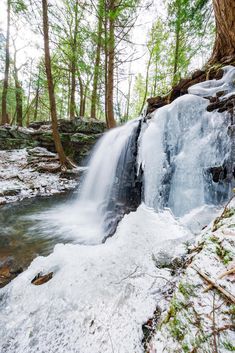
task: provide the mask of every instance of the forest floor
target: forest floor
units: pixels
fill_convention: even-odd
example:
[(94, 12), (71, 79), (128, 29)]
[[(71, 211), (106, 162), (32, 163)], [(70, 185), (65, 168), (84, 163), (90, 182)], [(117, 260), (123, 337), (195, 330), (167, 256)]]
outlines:
[(57, 155), (44, 148), (38, 147), (29, 149), (11, 150), (12, 151), (0, 150), (0, 205), (21, 200), (37, 196), (48, 196), (68, 191), (76, 188), (81, 175), (85, 169), (84, 167), (78, 167), (73, 173), (67, 172), (61, 173)]

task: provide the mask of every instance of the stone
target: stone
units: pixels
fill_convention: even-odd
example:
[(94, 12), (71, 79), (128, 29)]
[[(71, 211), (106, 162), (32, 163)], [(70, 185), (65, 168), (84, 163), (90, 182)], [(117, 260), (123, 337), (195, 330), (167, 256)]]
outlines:
[(23, 272), (23, 268), (18, 265), (13, 258), (7, 258), (4, 262), (0, 264), (0, 288), (4, 287), (6, 285), (13, 279), (21, 273)]
[(53, 272), (51, 272), (45, 275), (41, 274), (43, 273), (38, 273), (33, 279), (31, 282), (32, 284), (37, 285), (41, 285), (47, 282), (52, 279), (53, 275)]

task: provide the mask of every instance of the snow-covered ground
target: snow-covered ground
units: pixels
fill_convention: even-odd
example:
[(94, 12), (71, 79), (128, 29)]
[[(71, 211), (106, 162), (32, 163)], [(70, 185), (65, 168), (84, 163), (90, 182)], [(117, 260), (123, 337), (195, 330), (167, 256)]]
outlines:
[[(35, 259), (28, 269), (1, 291), (0, 330), (1, 334), (0, 349), (1, 353), (54, 352), (108, 353), (113, 352), (127, 353), (143, 351), (142, 342), (142, 325), (152, 314), (160, 297), (171, 277), (169, 270), (156, 268), (155, 260), (159, 251), (165, 251), (171, 257), (183, 252), (183, 248), (176, 246), (192, 235), (177, 222), (169, 212), (156, 213), (141, 205), (137, 211), (125, 216), (118, 228), (116, 235), (104, 244), (94, 246), (74, 245), (57, 245), (53, 253), (47, 257), (39, 257)], [(54, 271), (53, 279), (41, 286), (34, 286), (31, 281), (37, 273), (42, 271), (46, 273)]]
[[(46, 167), (53, 168), (59, 165), (57, 160), (56, 162), (56, 154), (50, 152), (43, 148), (38, 147), (28, 150), (25, 149), (8, 151), (2, 150), (0, 152), (0, 205), (8, 202), (12, 202), (35, 196), (47, 196), (73, 189), (77, 186), (77, 181), (61, 177), (59, 173), (42, 172), (38, 171), (38, 167)], [(41, 166), (40, 162), (36, 163), (38, 158), (42, 160)], [(37, 164), (37, 168), (35, 167), (35, 163)], [(44, 157), (45, 162), (42, 162)]]
[[(178, 283), (177, 288), (171, 301), (163, 314), (157, 327), (155, 335), (149, 344), (149, 353), (173, 353), (182, 352), (215, 353), (231, 352), (235, 350), (235, 327), (234, 323), (235, 313), (235, 210), (235, 202), (233, 206), (225, 212), (219, 223), (212, 223), (210, 227), (206, 229), (193, 246), (192, 258), (189, 262), (189, 265)], [(209, 282), (199, 274), (204, 274), (227, 292), (227, 296), (220, 291), (214, 288), (207, 290)]]

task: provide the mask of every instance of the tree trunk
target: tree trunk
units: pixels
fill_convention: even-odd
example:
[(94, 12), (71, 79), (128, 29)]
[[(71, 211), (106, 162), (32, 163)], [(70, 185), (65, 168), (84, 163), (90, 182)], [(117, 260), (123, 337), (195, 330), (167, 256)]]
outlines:
[(173, 71), (172, 86), (174, 86), (177, 82), (179, 78), (178, 72), (179, 60), (180, 41), (181, 23), (181, 19), (180, 21), (181, 15), (180, 17), (181, 11), (181, 3), (180, 1), (177, 7), (177, 18), (175, 26), (175, 47), (174, 58)]
[(96, 55), (94, 73), (93, 87), (91, 99), (91, 118), (97, 119), (96, 118), (96, 114), (97, 96), (99, 75), (100, 69), (99, 71), (101, 53), (102, 37), (102, 25), (103, 15), (102, 17), (103, 11), (103, 0), (99, 0), (98, 19), (98, 34), (96, 50)]
[(17, 50), (14, 42), (14, 47), (15, 51), (14, 56), (14, 73), (13, 73), (15, 84), (15, 89), (16, 107), (16, 122), (18, 126), (22, 127), (23, 125), (23, 93), (22, 86), (19, 80), (18, 72), (19, 70), (17, 67)]
[(39, 68), (38, 75), (37, 84), (35, 98), (34, 116), (33, 120), (36, 121), (37, 121), (38, 109), (39, 102), (39, 98), (40, 82), (40, 65)]
[(77, 57), (76, 53), (77, 47), (77, 42), (78, 22), (78, 0), (76, 0), (75, 7), (75, 21), (73, 35), (72, 53), (71, 68), (71, 88), (70, 107), (70, 118), (72, 121), (75, 117), (76, 106), (75, 102), (76, 82), (76, 69)]
[(82, 80), (79, 74), (78, 75), (79, 84), (80, 90), (80, 99), (79, 114), (80, 117), (84, 117), (83, 106), (84, 106), (83, 102), (84, 94), (84, 89)]
[(111, 0), (110, 3), (108, 23), (109, 24), (108, 53), (108, 66), (107, 71), (108, 69), (107, 76), (107, 122), (108, 128), (112, 128), (116, 126), (116, 123), (114, 117), (113, 97), (114, 95), (114, 70), (115, 48), (115, 34), (114, 32), (115, 22), (114, 18), (113, 13), (115, 9), (115, 0)]
[(27, 104), (26, 115), (25, 113), (26, 119), (26, 126), (28, 127), (30, 123), (30, 104), (31, 106), (30, 99), (31, 93), (32, 77), (32, 68), (33, 60), (31, 60), (30, 70), (29, 85), (28, 89)]
[(22, 87), (18, 77), (18, 71), (16, 67), (15, 68), (15, 74), (14, 72), (15, 80), (15, 88), (16, 106), (16, 119), (17, 125), (22, 127), (23, 125), (23, 102)]
[(213, 0), (213, 4), (215, 16), (216, 24), (216, 37), (213, 51), (210, 61), (209, 59), (209, 64), (213, 64), (219, 62), (229, 62), (235, 59), (235, 0)]
[(60, 162), (62, 167), (68, 166), (68, 161), (66, 156), (64, 152), (60, 137), (58, 130), (58, 123), (57, 118), (56, 103), (54, 91), (54, 87), (52, 74), (51, 67), (51, 59), (49, 45), (49, 36), (48, 11), (48, 7), (47, 0), (42, 0), (43, 20), (43, 29), (44, 41), (45, 61), (45, 65), (47, 78), (48, 90), (50, 105), (50, 109), (52, 124), (52, 129), (55, 146), (59, 157)]
[(5, 62), (5, 70), (3, 83), (2, 102), (2, 115), (1, 124), (3, 125), (9, 122), (7, 111), (7, 100), (8, 84), (9, 76), (10, 56), (9, 50), (10, 34), (10, 1), (12, 0), (8, 0), (7, 3), (7, 26), (6, 43)]

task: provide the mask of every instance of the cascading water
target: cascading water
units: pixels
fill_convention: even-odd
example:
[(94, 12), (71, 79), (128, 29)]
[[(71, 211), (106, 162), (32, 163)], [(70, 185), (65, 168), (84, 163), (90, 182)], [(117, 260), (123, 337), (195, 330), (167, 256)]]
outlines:
[(102, 230), (105, 234), (104, 239), (115, 232), (117, 224), (122, 217), (124, 213), (136, 210), (141, 201), (140, 196), (141, 182), (137, 175), (136, 169), (137, 143), (141, 121), (138, 119), (127, 123), (127, 124), (121, 127), (112, 130), (103, 137), (99, 142), (89, 164), (89, 170), (82, 186), (81, 192), (78, 203), (79, 207), (87, 210), (88, 217), (97, 217), (101, 225)]

